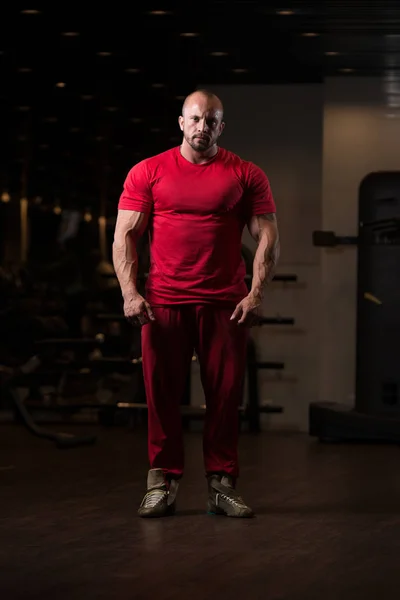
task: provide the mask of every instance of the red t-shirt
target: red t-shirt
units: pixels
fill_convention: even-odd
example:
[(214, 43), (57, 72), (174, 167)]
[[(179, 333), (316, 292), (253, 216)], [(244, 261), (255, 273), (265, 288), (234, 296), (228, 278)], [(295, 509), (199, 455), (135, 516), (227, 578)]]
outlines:
[(128, 172), (117, 209), (149, 213), (150, 257), (150, 270), (146, 288), (146, 298), (152, 305), (163, 305), (197, 303), (220, 303), (235, 305), (248, 294), (244, 279), (245, 267), (241, 253), (243, 229), (251, 216), (275, 212), (276, 208), (267, 177), (261, 169), (253, 163), (243, 160), (233, 153), (221, 148), (211, 160), (202, 164), (193, 164), (182, 157), (179, 146), (139, 162)]

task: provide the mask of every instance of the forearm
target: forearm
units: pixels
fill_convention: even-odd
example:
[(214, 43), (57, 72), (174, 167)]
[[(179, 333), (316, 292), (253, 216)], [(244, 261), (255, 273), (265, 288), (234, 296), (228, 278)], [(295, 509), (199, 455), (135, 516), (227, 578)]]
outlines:
[(119, 211), (116, 226), (112, 250), (114, 269), (121, 288), (122, 295), (124, 299), (131, 297), (138, 293), (137, 286), (138, 261), (137, 244), (147, 225), (148, 216), (143, 213), (132, 211)]
[(252, 280), (251, 293), (262, 297), (265, 287), (274, 277), (279, 257), (280, 247), (278, 236), (272, 236), (265, 233), (261, 235), (259, 240), (253, 263), (253, 276)]
[(137, 288), (138, 257), (136, 247), (136, 241), (131, 235), (127, 234), (124, 243), (120, 244), (115, 240), (113, 244), (113, 263), (116, 275), (119, 282), (123, 299), (138, 293)]

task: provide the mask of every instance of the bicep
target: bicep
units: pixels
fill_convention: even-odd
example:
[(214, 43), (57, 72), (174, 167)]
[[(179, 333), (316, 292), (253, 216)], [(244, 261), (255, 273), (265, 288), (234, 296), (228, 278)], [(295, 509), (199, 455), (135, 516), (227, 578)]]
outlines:
[(267, 235), (269, 239), (274, 241), (274, 242), (278, 241), (279, 236), (277, 218), (275, 213), (266, 213), (264, 214), (251, 216), (247, 224), (250, 233), (254, 240), (259, 241), (262, 235)]
[(142, 161), (133, 167), (129, 172), (124, 182), (123, 189), (120, 198), (119, 198), (118, 209), (135, 212), (146, 213), (151, 213), (153, 209), (153, 197), (150, 183), (151, 175), (148, 170), (146, 161)]
[(262, 169), (252, 163), (248, 164), (245, 180), (245, 201), (246, 213), (248, 218), (255, 216), (266, 214), (271, 214), (276, 212), (276, 207), (274, 198), (272, 192), (270, 183), (268, 178)]
[(147, 227), (149, 219), (149, 213), (130, 210), (119, 209), (117, 215), (114, 237), (114, 241), (117, 246), (122, 246), (125, 244), (128, 237), (135, 239), (137, 239), (143, 234)]

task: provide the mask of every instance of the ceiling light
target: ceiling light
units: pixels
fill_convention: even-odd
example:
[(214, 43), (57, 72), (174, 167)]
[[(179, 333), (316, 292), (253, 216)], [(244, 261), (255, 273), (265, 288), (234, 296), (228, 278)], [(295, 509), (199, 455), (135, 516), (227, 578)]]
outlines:
[(177, 95), (175, 98), (180, 101), (181, 101), (185, 100), (185, 96), (183, 95)]
[(162, 16), (166, 15), (171, 14), (170, 11), (158, 10), (154, 10), (149, 12), (149, 14), (156, 16)]
[(26, 67), (20, 67), (22, 68), (18, 68), (18, 72), (23, 73), (25, 73), (32, 72), (32, 68)]
[(187, 32), (183, 33), (180, 33), (181, 37), (188, 37), (188, 38), (192, 37), (196, 37), (200, 34), (192, 32), (191, 32)]
[(159, 128), (152, 128), (149, 130), (153, 133), (160, 133), (161, 131), (161, 129)]
[(118, 111), (118, 107), (114, 106), (107, 106), (109, 107), (105, 107), (105, 111), (106, 110), (109, 112), (114, 112)]
[(44, 118), (43, 120), (48, 123), (56, 123), (58, 121), (57, 117), (46, 117), (48, 118)]
[(41, 11), (34, 9), (24, 9), (26, 10), (21, 10), (21, 14), (28, 14), (32, 15), (35, 14), (40, 14)]
[(45, 150), (49, 148), (49, 145), (47, 144), (40, 144), (39, 147), (40, 149)]
[(69, 131), (72, 133), (78, 133), (80, 130), (80, 128), (76, 127), (71, 127)]
[(92, 100), (94, 97), (91, 95), (82, 95), (81, 98), (86, 101)]
[(317, 37), (321, 34), (314, 32), (306, 32), (301, 34), (304, 37)]
[(143, 119), (135, 117), (133, 118), (131, 118), (130, 121), (136, 124), (143, 122)]
[(294, 13), (294, 11), (290, 10), (280, 10), (276, 13), (282, 16), (286, 16), (293, 15)]
[(219, 51), (213, 51), (215, 52), (210, 52), (210, 55), (215, 57), (219, 57), (228, 56), (228, 54), (227, 52)]
[(8, 192), (6, 191), (4, 191), (1, 195), (1, 202), (6, 203), (10, 202), (10, 196)]
[(236, 73), (237, 74), (247, 73), (248, 71), (248, 69), (246, 68), (235, 68), (231, 70), (233, 71), (232, 72)]
[(28, 106), (18, 106), (17, 109), (18, 110), (22, 112), (26, 112), (30, 110), (30, 107)]
[(124, 70), (128, 73), (139, 73), (140, 71), (140, 69), (136, 68), (128, 68)]
[(112, 53), (107, 51), (100, 51), (102, 52), (97, 52), (97, 55), (103, 57), (108, 57), (112, 55)]
[(154, 83), (152, 84), (151, 84), (153, 88), (158, 89), (165, 87), (165, 84), (161, 83)]
[(354, 69), (352, 68), (342, 68), (338, 70), (341, 72), (346, 73), (350, 73), (354, 72)]
[(326, 51), (325, 54), (327, 56), (338, 56), (339, 54), (339, 52), (333, 51)]
[(65, 37), (76, 37), (80, 35), (79, 32), (68, 31), (66, 32), (62, 32), (61, 35)]
[(66, 87), (66, 84), (63, 82), (58, 82), (57, 84), (56, 82), (56, 87), (58, 88), (62, 88)]

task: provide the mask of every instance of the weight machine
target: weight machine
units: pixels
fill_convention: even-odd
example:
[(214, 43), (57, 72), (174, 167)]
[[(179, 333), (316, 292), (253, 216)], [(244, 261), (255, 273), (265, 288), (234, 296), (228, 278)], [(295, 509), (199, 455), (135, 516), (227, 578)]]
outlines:
[(356, 246), (358, 251), (357, 272), (357, 307), (355, 405), (351, 407), (337, 403), (318, 402), (309, 404), (309, 434), (323, 441), (362, 441), (400, 443), (400, 351), (399, 347), (400, 317), (400, 172), (375, 172), (365, 177), (360, 186), (358, 203), (359, 219), (358, 236), (338, 236), (332, 231), (314, 231), (313, 244), (319, 247), (330, 248), (349, 245)]

